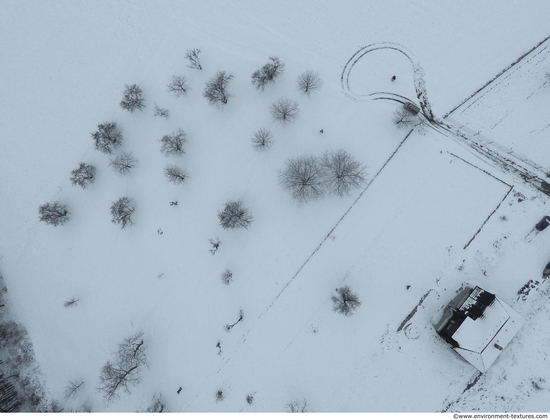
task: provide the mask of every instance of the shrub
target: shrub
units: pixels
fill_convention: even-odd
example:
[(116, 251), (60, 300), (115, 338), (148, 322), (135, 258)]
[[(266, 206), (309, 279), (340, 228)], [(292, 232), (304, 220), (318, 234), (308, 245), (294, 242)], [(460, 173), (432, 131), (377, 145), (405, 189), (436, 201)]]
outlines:
[(228, 285), (233, 279), (233, 273), (228, 269), (227, 269), (222, 273), (221, 278), (221, 280), (223, 284)]

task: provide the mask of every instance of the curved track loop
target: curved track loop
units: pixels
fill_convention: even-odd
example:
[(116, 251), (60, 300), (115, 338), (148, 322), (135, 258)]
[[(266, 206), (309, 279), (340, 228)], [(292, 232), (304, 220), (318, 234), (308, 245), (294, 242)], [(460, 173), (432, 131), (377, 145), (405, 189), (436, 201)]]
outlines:
[(415, 103), (415, 101), (404, 96), (389, 92), (375, 92), (367, 94), (359, 94), (350, 89), (349, 82), (350, 73), (355, 65), (363, 56), (374, 51), (385, 49), (393, 50), (400, 53), (406, 57), (411, 64), (414, 77), (414, 82), (417, 98), (423, 114), (428, 121), (434, 121), (435, 118), (428, 100), (424, 77), (425, 73), (413, 53), (404, 46), (400, 44), (391, 42), (384, 42), (367, 45), (363, 47), (352, 56), (345, 65), (341, 75), (341, 81), (343, 92), (354, 101), (375, 100), (392, 100), (403, 104), (408, 102)]
[[(414, 103), (416, 102), (404, 96), (389, 92), (375, 92), (362, 94), (352, 91), (349, 82), (350, 74), (357, 62), (367, 54), (378, 50), (387, 49), (395, 51), (405, 56), (411, 64), (414, 80), (415, 89), (422, 116), (426, 119), (430, 126), (440, 133), (456, 141), (466, 147), (482, 160), (503, 171), (510, 174), (550, 197), (550, 184), (545, 180), (550, 176), (548, 170), (512, 150), (506, 148), (475, 133), (469, 128), (450, 118), (443, 120), (438, 119), (432, 111), (428, 98), (424, 76), (425, 72), (412, 52), (401, 44), (389, 42), (383, 42), (368, 45), (360, 49), (348, 60), (341, 74), (341, 82), (343, 93), (354, 101), (379, 100), (389, 100), (404, 104), (408, 102)], [(537, 48), (543, 44), (539, 43), (536, 47), (520, 57), (513, 65), (533, 52)], [(497, 77), (502, 76), (509, 67), (502, 72)], [(473, 94), (470, 99), (482, 89)]]

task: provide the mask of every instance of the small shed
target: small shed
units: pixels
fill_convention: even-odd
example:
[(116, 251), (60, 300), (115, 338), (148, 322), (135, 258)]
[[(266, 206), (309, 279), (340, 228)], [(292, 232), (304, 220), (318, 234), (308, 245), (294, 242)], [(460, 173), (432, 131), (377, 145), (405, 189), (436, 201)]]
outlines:
[(510, 342), (524, 324), (525, 319), (504, 302), (494, 295), (476, 286), (475, 288), (467, 287), (452, 300), (444, 310), (441, 318), (435, 326), (437, 333), (452, 346), (457, 353), (481, 372), (485, 372), (493, 363)]

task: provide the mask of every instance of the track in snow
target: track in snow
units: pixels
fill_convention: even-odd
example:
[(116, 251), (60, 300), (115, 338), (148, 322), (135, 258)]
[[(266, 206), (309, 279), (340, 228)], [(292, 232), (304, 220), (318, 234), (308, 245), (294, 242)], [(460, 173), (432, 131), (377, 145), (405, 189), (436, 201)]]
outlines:
[[(482, 160), (494, 167), (509, 174), (546, 195), (550, 196), (550, 185), (547, 181), (549, 174), (547, 170), (521, 155), (494, 142), (482, 136), (448, 117), (449, 112), (444, 120), (438, 119), (434, 114), (428, 99), (425, 80), (425, 73), (413, 53), (401, 44), (385, 42), (364, 46), (354, 54), (345, 65), (341, 75), (341, 83), (344, 94), (354, 101), (377, 100), (389, 100), (404, 104), (408, 102), (415, 103), (420, 107), (422, 115), (433, 129), (464, 146)], [(405, 56), (411, 64), (414, 80), (417, 102), (404, 96), (388, 92), (357, 93), (350, 88), (349, 81), (350, 74), (357, 62), (368, 54), (381, 49), (387, 49), (395, 51)], [(460, 107), (473, 98), (497, 78), (501, 76), (531, 54), (538, 54), (538, 50), (550, 37), (548, 37), (524, 54), (461, 104)]]

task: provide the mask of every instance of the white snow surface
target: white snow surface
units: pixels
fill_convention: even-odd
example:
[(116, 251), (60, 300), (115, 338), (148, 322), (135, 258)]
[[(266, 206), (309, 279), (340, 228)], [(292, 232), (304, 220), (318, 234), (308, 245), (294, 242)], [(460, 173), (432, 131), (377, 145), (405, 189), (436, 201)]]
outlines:
[[(290, 401), (307, 399), (309, 411), (330, 412), (547, 411), (550, 382), (547, 353), (550, 343), (548, 288), (540, 273), (550, 258), (550, 235), (546, 230), (527, 242), (524, 237), (549, 209), (547, 196), (479, 159), (467, 148), (429, 128), (424, 135), (400, 130), (390, 120), (397, 104), (389, 101), (355, 102), (341, 92), (340, 75), (348, 59), (364, 45), (386, 41), (405, 45), (422, 64), (429, 100), (436, 115), (442, 116), (548, 35), (549, 2), (459, 1), (213, 1), (4, 1), (0, 11), (0, 268), (7, 283), (13, 312), (29, 330), (49, 397), (60, 399), (69, 380), (84, 380), (85, 389), (72, 406), (88, 402), (94, 411), (133, 411), (148, 407), (154, 394), (162, 394), (168, 411), (281, 412)], [(528, 321), (488, 371), (466, 390), (479, 374), (434, 333), (431, 318), (468, 282), (497, 295)], [(368, 165), (368, 187), (345, 198), (328, 197), (298, 206), (278, 184), (278, 173), (287, 158), (343, 148)], [(124, 338), (140, 330), (144, 331), (149, 363), (140, 384), (109, 406), (95, 390), (101, 368)], [(353, 89), (388, 91), (415, 99), (410, 62), (382, 50), (362, 59), (353, 70)], [(513, 86), (499, 113), (513, 115), (516, 95), (526, 86), (537, 94), (521, 100), (541, 111), (509, 122), (522, 133), (550, 124), (539, 99), (550, 94), (539, 63), (536, 83), (527, 76), (533, 68), (525, 65)], [(129, 177), (119, 177), (108, 167), (109, 159), (94, 149), (90, 133), (106, 120), (116, 121), (124, 135), (123, 151), (131, 151), (140, 161)], [(529, 157), (542, 151), (528, 142), (510, 142), (494, 125), (489, 96), (467, 112), (452, 115), (463, 124), (479, 124), (488, 138)], [(234, 95), (223, 109), (211, 108), (201, 94), (205, 82), (220, 69), (236, 76), (229, 88)], [(248, 229), (225, 231), (219, 226), (217, 215), (227, 200), (242, 199), (255, 218)], [(262, 92), (253, 88), (249, 76), (271, 56), (277, 56), (287, 65), (282, 76)], [(38, 221), (37, 206), (56, 199), (67, 204), (72, 217), (65, 226), (51, 227)], [(299, 102), (300, 114), (296, 122), (283, 127), (272, 122), (268, 105), (283, 95)], [(354, 315), (346, 317), (332, 311), (331, 294), (341, 285), (349, 285), (363, 302)], [(134, 225), (123, 231), (110, 222), (109, 206), (122, 195), (135, 202)], [(183, 158), (168, 158), (161, 154), (159, 139), (180, 127), (190, 136)], [(125, 83), (141, 85), (147, 108), (129, 115), (119, 106)], [(96, 182), (84, 190), (70, 185), (69, 174), (82, 160), (98, 168)], [(320, 73), (323, 87), (309, 98), (296, 92), (295, 78), (308, 68)], [(166, 183), (162, 169), (170, 162), (188, 169), (191, 177), (183, 187)], [(275, 145), (262, 153), (251, 149), (251, 134), (262, 126), (272, 130)], [(187, 96), (175, 99), (165, 89), (173, 74), (184, 74), (192, 87)], [(185, 50), (200, 47), (203, 71), (186, 69)], [(530, 278), (541, 282), (523, 301), (517, 292)], [(152, 118), (154, 103), (171, 111), (169, 120)], [(219, 279), (224, 270), (231, 269), (235, 281), (226, 286)], [(209, 239), (221, 239), (219, 251), (211, 256)], [(73, 296), (80, 299), (76, 307), (64, 309), (63, 302)], [(245, 318), (228, 333), (223, 327), (238, 320), (240, 308)], [(216, 402), (216, 391), (223, 390), (224, 400)], [(245, 399), (254, 392), (251, 406)]]

